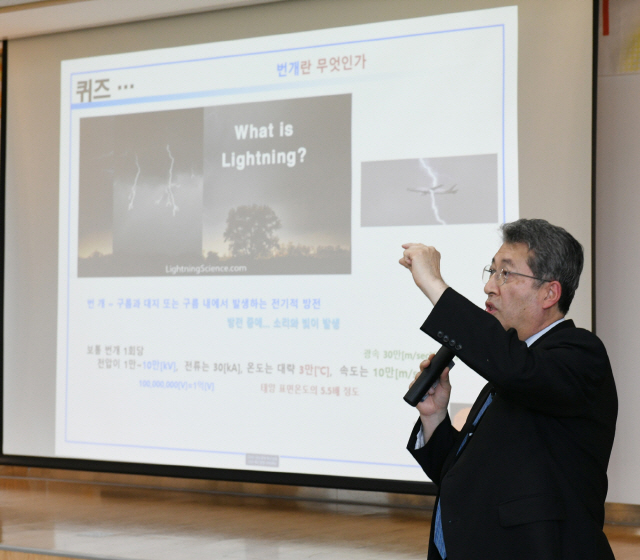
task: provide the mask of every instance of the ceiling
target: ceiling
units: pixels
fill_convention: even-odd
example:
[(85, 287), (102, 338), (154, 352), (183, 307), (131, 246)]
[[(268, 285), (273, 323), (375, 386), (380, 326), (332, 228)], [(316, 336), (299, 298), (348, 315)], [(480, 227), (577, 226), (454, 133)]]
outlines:
[(11, 39), (91, 27), (207, 11), (247, 5), (273, 2), (282, 0), (42, 0), (38, 1), (28, 0), (0, 0), (0, 39)]

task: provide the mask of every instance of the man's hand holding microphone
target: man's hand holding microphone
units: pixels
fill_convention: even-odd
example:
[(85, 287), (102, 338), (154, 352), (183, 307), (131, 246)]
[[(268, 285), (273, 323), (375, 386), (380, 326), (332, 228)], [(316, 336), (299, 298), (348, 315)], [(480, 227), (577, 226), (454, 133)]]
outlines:
[[(454, 354), (450, 348), (444, 346), (435, 354), (431, 354), (429, 358), (420, 363), (420, 371), (416, 376), (404, 398), (410, 404), (416, 407), (420, 414), (423, 429), (424, 441), (428, 440), (433, 432), (446, 416), (451, 390), (449, 379), (450, 364)], [(410, 271), (415, 283), (434, 305), (448, 287), (442, 278), (440, 271), (440, 253), (433, 247), (412, 243), (402, 245), (404, 251), (399, 263)]]

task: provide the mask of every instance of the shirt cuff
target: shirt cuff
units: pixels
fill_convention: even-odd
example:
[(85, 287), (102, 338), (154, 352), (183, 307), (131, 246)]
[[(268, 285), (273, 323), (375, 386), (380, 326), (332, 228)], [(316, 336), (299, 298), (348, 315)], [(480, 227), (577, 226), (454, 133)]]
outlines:
[(414, 450), (418, 450), (425, 446), (426, 444), (424, 438), (424, 434), (423, 427), (421, 426), (416, 436), (416, 440)]

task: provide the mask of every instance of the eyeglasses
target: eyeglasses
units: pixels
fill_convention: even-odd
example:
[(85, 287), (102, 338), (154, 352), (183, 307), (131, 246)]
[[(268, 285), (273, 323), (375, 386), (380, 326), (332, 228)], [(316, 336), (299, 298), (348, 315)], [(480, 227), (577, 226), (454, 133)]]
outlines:
[(547, 282), (551, 281), (540, 278), (520, 273), (509, 271), (503, 269), (499, 271), (492, 269), (489, 265), (483, 269), (483, 274), (482, 278), (484, 284), (487, 284), (491, 278), (495, 275), (495, 279), (499, 286), (503, 285), (507, 282), (509, 277), (513, 275), (526, 277), (537, 280), (541, 282)]

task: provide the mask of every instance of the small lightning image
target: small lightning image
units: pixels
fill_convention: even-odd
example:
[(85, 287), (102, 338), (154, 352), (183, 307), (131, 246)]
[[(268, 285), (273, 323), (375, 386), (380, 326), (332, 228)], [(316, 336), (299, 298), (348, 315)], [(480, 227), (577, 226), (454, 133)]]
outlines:
[(426, 162), (423, 158), (419, 159), (421, 165), (430, 177), (432, 181), (432, 186), (427, 191), (431, 198), (431, 205), (437, 222), (443, 225), (446, 225), (446, 222), (440, 217), (439, 212), (437, 206), (435, 197), (437, 189), (442, 187), (442, 185), (438, 185), (438, 180), (437, 175), (432, 169)]
[(173, 182), (173, 169), (175, 162), (175, 160), (173, 156), (169, 145), (167, 143), (166, 148), (167, 152), (171, 160), (171, 164), (169, 170), (169, 176), (167, 185), (165, 187), (163, 194), (156, 204), (160, 204), (165, 198), (166, 200), (165, 205), (171, 207), (173, 215), (174, 217), (179, 210), (179, 208), (175, 201), (174, 193), (172, 188), (180, 186), (178, 184)]
[(138, 181), (141, 171), (139, 163), (138, 155), (135, 153), (135, 160), (137, 171), (131, 190), (128, 197), (129, 201), (128, 208), (129, 212), (133, 209), (135, 197), (136, 197), (136, 193)]

